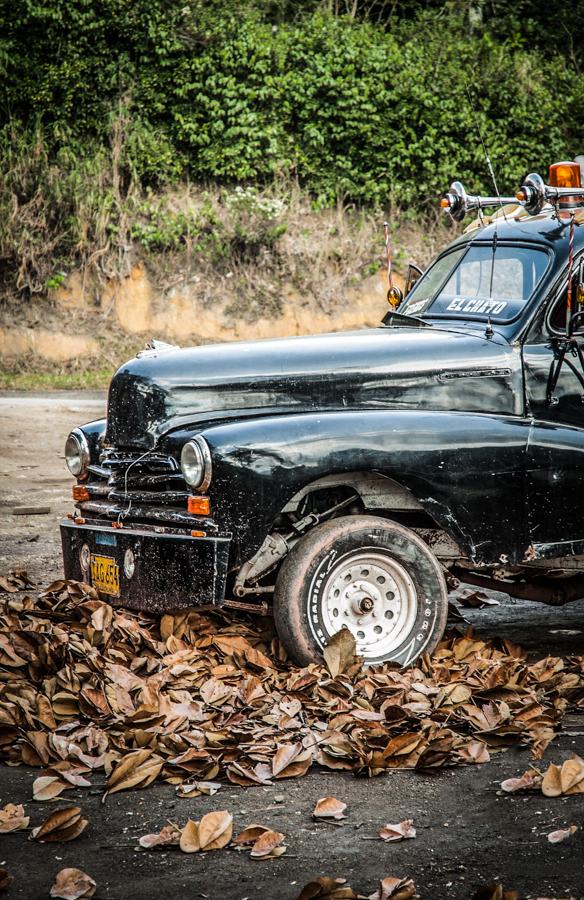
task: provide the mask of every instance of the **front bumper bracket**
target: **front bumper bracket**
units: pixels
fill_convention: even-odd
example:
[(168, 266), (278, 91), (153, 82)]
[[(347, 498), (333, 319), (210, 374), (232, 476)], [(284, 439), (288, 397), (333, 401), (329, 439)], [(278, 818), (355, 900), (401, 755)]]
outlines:
[[(61, 525), (65, 578), (92, 583), (91, 568), (82, 567), (82, 551), (85, 546), (84, 559), (96, 556), (114, 560), (119, 572), (119, 595), (115, 596), (102, 593), (103, 598), (117, 605), (150, 612), (161, 613), (202, 605), (220, 605), (224, 602), (230, 540), (230, 536), (192, 537), (188, 535), (164, 534), (128, 528), (116, 529), (101, 525), (77, 524), (69, 520), (62, 520)], [(124, 564), (127, 550), (133, 551), (134, 571), (129, 575)]]

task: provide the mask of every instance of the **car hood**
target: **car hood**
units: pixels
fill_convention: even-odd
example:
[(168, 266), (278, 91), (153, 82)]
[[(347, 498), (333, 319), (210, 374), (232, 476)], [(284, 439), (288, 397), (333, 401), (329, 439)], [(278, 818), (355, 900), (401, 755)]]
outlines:
[(488, 340), (481, 332), (469, 333), (448, 329), (395, 326), (294, 338), (231, 343), (194, 348), (148, 351), (123, 365), (111, 380), (108, 401), (106, 444), (146, 450), (155, 447), (163, 435), (176, 428), (191, 426), (197, 431), (208, 423), (250, 416), (363, 408), (411, 408), (519, 414), (522, 395), (518, 352), (497, 335)]

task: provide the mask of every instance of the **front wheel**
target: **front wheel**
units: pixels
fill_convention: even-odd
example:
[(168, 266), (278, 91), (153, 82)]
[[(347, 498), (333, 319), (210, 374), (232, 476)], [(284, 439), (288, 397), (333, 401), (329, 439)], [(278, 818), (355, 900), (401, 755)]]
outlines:
[(274, 596), (274, 617), (278, 633), (290, 657), (301, 665), (322, 661), (322, 651), (331, 637), (343, 627), (349, 628), (356, 640), (357, 651), (369, 665), (391, 661), (405, 666), (411, 664), (422, 652), (432, 652), (444, 632), (448, 607), (446, 583), (439, 563), (425, 543), (411, 530), (386, 519), (369, 516), (347, 516), (332, 520), (312, 530), (296, 544), (284, 561), (278, 575)]

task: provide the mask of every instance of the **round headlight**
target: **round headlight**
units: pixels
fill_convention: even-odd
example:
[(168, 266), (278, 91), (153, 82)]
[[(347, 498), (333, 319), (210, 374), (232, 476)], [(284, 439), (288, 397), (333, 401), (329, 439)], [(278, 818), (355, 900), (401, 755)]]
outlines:
[(65, 458), (67, 466), (73, 476), (78, 477), (85, 474), (90, 461), (90, 455), (89, 446), (86, 437), (80, 429), (76, 429), (68, 435), (65, 447)]
[(183, 446), (181, 454), (181, 469), (186, 482), (192, 488), (204, 491), (208, 488), (211, 481), (211, 458), (208, 446), (204, 439), (199, 436), (197, 436), (189, 441)]

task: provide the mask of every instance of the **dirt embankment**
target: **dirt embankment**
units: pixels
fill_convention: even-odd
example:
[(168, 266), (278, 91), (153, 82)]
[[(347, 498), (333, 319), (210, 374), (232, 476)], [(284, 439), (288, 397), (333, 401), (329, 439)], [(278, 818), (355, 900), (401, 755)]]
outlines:
[[(90, 242), (84, 250), (63, 259), (50, 252), (50, 246), (35, 246), (31, 257), (23, 256), (20, 271), (6, 274), (0, 286), (0, 374), (111, 371), (153, 337), (180, 345), (289, 336), (376, 326), (386, 312), (387, 275), (384, 265), (383, 214), (343, 208), (314, 209), (308, 197), (294, 190), (266, 197), (251, 189), (203, 191), (199, 186), (164, 192), (151, 201), (135, 197), (122, 234), (104, 235), (102, 243)], [(404, 288), (404, 273), (410, 260), (425, 267), (456, 231), (443, 220), (419, 222), (397, 212), (391, 217), (390, 228), (394, 284)], [(91, 233), (92, 222), (85, 221), (82, 230)]]
[(347, 289), (336, 302), (320, 303), (311, 296), (304, 296), (291, 284), (282, 284), (279, 306), (255, 317), (238, 315), (237, 301), (226, 278), (227, 287), (223, 288), (219, 279), (213, 293), (196, 273), (183, 272), (181, 276), (161, 286), (143, 263), (135, 263), (126, 277), (108, 279), (101, 283), (94, 279), (87, 280), (81, 272), (73, 272), (42, 306), (40, 300), (30, 307), (6, 310), (0, 320), (0, 357), (5, 365), (17, 370), (30, 368), (33, 360), (41, 371), (48, 367), (114, 367), (139, 349), (152, 337), (182, 345), (296, 335), (337, 330), (347, 330), (378, 325), (385, 312), (386, 274), (382, 271), (365, 279), (357, 286)]

